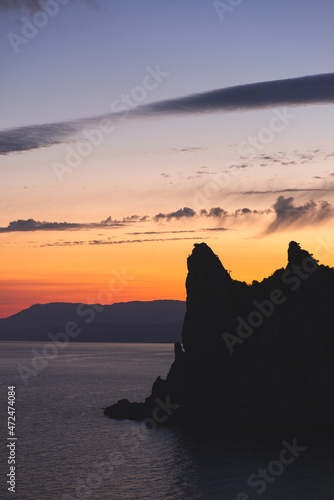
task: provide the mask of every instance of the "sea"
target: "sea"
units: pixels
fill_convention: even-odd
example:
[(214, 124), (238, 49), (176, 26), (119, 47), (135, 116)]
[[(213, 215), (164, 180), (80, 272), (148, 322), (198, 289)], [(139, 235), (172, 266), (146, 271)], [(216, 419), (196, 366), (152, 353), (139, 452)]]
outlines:
[[(152, 384), (158, 376), (165, 377), (174, 358), (173, 344), (72, 343), (58, 347), (51, 343), (33, 342), (1, 342), (1, 478), (0, 497), (24, 500), (67, 500), (80, 499), (103, 500), (251, 500), (334, 500), (334, 439), (332, 434), (326, 433), (283, 431), (274, 433), (210, 428), (210, 421), (198, 429), (190, 429), (156, 426), (154, 419), (145, 423), (113, 420), (103, 416), (103, 409), (119, 399), (127, 398), (132, 401), (143, 401), (150, 393)], [(8, 436), (8, 409), (15, 410), (14, 436)], [(9, 476), (8, 457), (15, 460), (15, 476)], [(11, 478), (15, 483), (15, 492), (8, 490)], [(13, 403), (7, 404), (8, 392)]]

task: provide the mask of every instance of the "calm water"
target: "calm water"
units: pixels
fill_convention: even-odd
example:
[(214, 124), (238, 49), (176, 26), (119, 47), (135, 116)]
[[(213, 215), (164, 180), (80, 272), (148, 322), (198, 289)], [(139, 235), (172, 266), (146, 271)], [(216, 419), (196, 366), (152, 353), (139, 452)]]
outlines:
[[(139, 500), (143, 499), (162, 500), (245, 500), (258, 498), (265, 500), (334, 500), (334, 440), (332, 436), (289, 432), (267, 436), (258, 434), (232, 435), (226, 428), (221, 436), (199, 433), (168, 428), (149, 430), (139, 423), (111, 420), (103, 416), (102, 408), (123, 397), (139, 401), (149, 395), (151, 384), (158, 375), (165, 376), (173, 359), (173, 345), (73, 343), (65, 348), (34, 376), (28, 378), (28, 385), (24, 385), (16, 367), (20, 364), (32, 368), (32, 349), (42, 352), (44, 343), (0, 343), (1, 355), (1, 372), (2, 430), (1, 464), (2, 476), (0, 498), (36, 499), (40, 500), (57, 499), (67, 500), (81, 498), (112, 500)], [(7, 386), (15, 384), (17, 393), (17, 494), (7, 492), (4, 476), (7, 472), (6, 429), (6, 402)], [(278, 463), (284, 440), (292, 444), (295, 437), (298, 446), (306, 447), (291, 464), (282, 466)], [(248, 477), (269, 466), (275, 476), (268, 474), (269, 482), (254, 476), (254, 487), (247, 484)], [(292, 458), (291, 452), (285, 457)]]

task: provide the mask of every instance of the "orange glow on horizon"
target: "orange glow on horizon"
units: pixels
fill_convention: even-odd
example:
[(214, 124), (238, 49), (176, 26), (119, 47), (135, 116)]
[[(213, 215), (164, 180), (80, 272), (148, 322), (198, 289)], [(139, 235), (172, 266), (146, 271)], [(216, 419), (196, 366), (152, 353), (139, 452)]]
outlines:
[[(83, 245), (64, 247), (52, 246), (48, 247), (15, 245), (8, 245), (4, 247), (6, 267), (0, 282), (0, 317), (7, 317), (36, 303), (63, 302), (75, 302), (107, 304), (137, 300), (173, 299), (178, 300), (186, 300), (185, 282), (187, 274), (186, 260), (196, 242), (206, 241), (201, 237), (194, 241), (184, 240), (161, 242), (150, 242), (115, 245)], [(232, 278), (250, 283), (254, 280), (260, 281), (271, 274), (277, 269), (286, 265), (288, 243), (293, 239), (297, 241), (323, 263), (334, 266), (334, 253), (316, 252), (319, 238), (315, 238), (314, 232), (304, 230), (299, 237), (295, 232), (274, 234), (268, 238), (252, 238), (248, 239), (231, 231), (225, 232), (223, 236), (208, 238), (206, 242), (218, 256), (226, 269), (231, 272)], [(19, 235), (16, 240), (24, 239), (24, 235)], [(324, 232), (323, 241), (329, 233)], [(34, 239), (39, 239), (39, 235), (34, 235)]]

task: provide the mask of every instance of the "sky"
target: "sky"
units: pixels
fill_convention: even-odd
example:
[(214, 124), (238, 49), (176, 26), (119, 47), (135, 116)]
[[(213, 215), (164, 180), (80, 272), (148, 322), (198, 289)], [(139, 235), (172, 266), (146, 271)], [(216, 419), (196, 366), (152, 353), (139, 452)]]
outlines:
[(0, 57), (1, 69), (0, 159), (2, 178), (0, 186), (0, 242), (1, 246), (0, 317), (6, 317), (36, 303), (62, 302), (109, 303), (133, 300), (185, 299), (186, 260), (196, 242), (207, 242), (234, 278), (249, 283), (260, 280), (286, 264), (289, 240), (297, 241), (323, 263), (334, 267), (334, 184), (333, 105), (334, 3), (330, 0), (280, 0), (172, 1), (143, 0), (139, 2), (104, 0), (3, 0), (0, 4)]

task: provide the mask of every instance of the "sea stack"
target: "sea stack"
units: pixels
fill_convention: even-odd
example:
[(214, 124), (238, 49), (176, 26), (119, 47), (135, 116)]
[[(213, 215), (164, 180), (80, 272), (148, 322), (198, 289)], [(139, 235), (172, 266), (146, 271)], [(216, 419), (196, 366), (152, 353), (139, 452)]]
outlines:
[(334, 429), (334, 273), (332, 268), (322, 265), (296, 242), (291, 241), (288, 250), (288, 262), (285, 268), (278, 269), (271, 276), (251, 285), (233, 280), (216, 255), (205, 243), (196, 244), (188, 259), (187, 294), (187, 308), (182, 331), (182, 341), (175, 344), (175, 359), (165, 380), (159, 378), (154, 382), (150, 396), (143, 403), (131, 403), (125, 399), (105, 409), (104, 413), (112, 418), (140, 420), (162, 424), (233, 428), (253, 428), (313, 430)]

